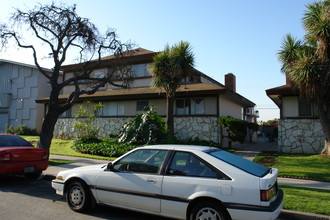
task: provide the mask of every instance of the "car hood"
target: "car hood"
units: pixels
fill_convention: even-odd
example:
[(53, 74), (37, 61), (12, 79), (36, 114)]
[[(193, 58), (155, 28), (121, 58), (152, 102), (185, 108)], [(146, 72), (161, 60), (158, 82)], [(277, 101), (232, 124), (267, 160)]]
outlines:
[(66, 178), (72, 175), (81, 176), (81, 175), (86, 176), (94, 175), (101, 171), (102, 170), (104, 170), (107, 165), (108, 164), (95, 164), (97, 165), (92, 165), (79, 167), (59, 172), (58, 175), (62, 176), (65, 178)]
[(84, 166), (71, 169), (73, 170), (78, 171), (88, 170), (92, 171), (93, 170), (98, 170), (104, 167), (105, 166), (107, 166), (107, 163), (103, 164), (99, 164), (93, 165)]

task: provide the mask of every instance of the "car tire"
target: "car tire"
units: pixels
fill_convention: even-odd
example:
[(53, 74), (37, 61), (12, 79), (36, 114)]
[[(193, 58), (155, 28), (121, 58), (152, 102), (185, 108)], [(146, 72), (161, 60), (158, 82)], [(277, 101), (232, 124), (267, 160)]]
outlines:
[(206, 201), (203, 201), (198, 203), (191, 209), (190, 216), (189, 220), (198, 220), (202, 219), (213, 220), (230, 220), (230, 218), (228, 215), (227, 211), (220, 205), (218, 203)]
[(24, 175), (28, 178), (33, 179), (39, 179), (39, 178), (42, 173), (41, 171), (37, 171), (37, 172), (26, 174)]
[(66, 199), (69, 206), (72, 210), (78, 212), (82, 212), (90, 208), (91, 208), (91, 201), (92, 203), (89, 187), (88, 189), (87, 185), (80, 181), (74, 181), (69, 184), (66, 195)]

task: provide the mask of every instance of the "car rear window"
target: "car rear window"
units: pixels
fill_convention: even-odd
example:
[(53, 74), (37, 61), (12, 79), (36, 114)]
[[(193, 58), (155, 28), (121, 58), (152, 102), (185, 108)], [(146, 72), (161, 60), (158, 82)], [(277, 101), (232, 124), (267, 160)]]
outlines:
[(269, 173), (270, 169), (270, 168), (267, 167), (248, 160), (236, 155), (223, 150), (213, 150), (208, 152), (206, 152), (213, 156), (221, 160), (238, 168), (253, 175), (258, 177), (262, 177)]
[(22, 138), (17, 136), (7, 135), (0, 135), (0, 147), (24, 147), (26, 146), (31, 147), (32, 145), (32, 144)]

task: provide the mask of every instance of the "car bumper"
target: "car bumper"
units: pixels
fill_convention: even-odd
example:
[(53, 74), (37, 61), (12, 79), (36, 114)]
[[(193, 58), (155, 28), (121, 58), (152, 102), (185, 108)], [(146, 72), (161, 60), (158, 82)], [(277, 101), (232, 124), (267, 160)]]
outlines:
[(56, 194), (63, 196), (64, 194), (64, 182), (62, 182), (58, 180), (57, 181), (56, 179), (52, 181), (52, 189), (53, 187), (56, 191)]
[(277, 197), (275, 201), (271, 203), (271, 205), (267, 207), (257, 206), (248, 206), (244, 207), (240, 206), (241, 207), (228, 206), (227, 209), (230, 214), (232, 219), (235, 220), (243, 220), (247, 219), (260, 220), (273, 220), (277, 218), (280, 214), (283, 208), (283, 198), (284, 198), (282, 190), (279, 190)]
[(48, 161), (46, 160), (42, 161), (38, 161), (18, 162), (12, 162), (0, 163), (0, 174), (26, 174), (40, 172), (47, 169), (48, 165)]

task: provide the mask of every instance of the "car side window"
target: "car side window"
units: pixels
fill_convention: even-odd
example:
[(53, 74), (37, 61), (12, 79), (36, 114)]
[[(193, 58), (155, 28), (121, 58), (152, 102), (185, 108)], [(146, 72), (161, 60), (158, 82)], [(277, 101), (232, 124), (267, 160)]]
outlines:
[(167, 150), (144, 149), (143, 149), (142, 149), (135, 151), (118, 161), (114, 164), (114, 171), (120, 172), (124, 172), (143, 173), (155, 174), (159, 173), (161, 167), (168, 152)]
[(168, 171), (168, 175), (190, 176), (199, 177), (216, 178), (218, 177), (218, 173), (216, 172), (200, 159), (196, 156), (190, 153), (186, 152), (176, 152), (172, 160)]

